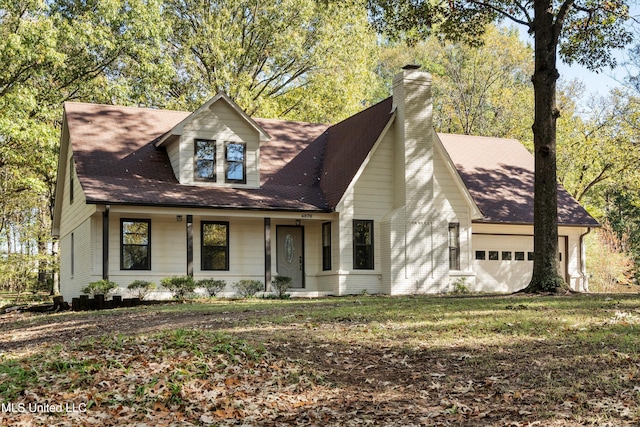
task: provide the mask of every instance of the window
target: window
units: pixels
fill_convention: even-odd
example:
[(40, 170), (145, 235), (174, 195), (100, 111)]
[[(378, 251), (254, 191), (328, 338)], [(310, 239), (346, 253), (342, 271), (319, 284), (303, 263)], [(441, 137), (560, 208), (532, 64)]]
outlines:
[(73, 157), (70, 158), (69, 167), (69, 203), (73, 205), (74, 199), (74, 162)]
[(486, 260), (486, 251), (476, 251), (475, 254), (475, 259), (478, 260)]
[(502, 260), (512, 260), (512, 252), (508, 251), (502, 251)]
[(529, 261), (533, 261), (534, 259), (534, 252), (527, 252), (527, 260)]
[(451, 223), (448, 228), (449, 242), (449, 266), (450, 270), (460, 270), (460, 227), (458, 223)]
[(202, 222), (201, 227), (201, 270), (229, 270), (229, 222)]
[(226, 148), (226, 182), (231, 183), (246, 183), (245, 164), (245, 157), (246, 145), (242, 143), (227, 143)]
[(215, 141), (207, 140), (203, 140), (195, 139), (195, 155), (194, 162), (195, 180), (202, 181), (215, 181), (216, 177), (215, 172)]
[(497, 251), (489, 251), (489, 260), (499, 260), (499, 252)]
[(525, 257), (524, 252), (520, 251), (516, 251), (514, 255), (516, 261), (524, 261), (525, 259)]
[(332, 266), (331, 259), (331, 222), (326, 222), (322, 224), (322, 259), (323, 271), (331, 270)]
[(70, 274), (72, 278), (74, 276), (75, 264), (75, 242), (74, 233), (71, 233), (71, 244), (70, 242), (71, 248), (71, 254), (70, 270)]
[(121, 270), (151, 270), (150, 220), (132, 219), (121, 219)]
[(373, 220), (354, 220), (353, 225), (354, 264), (353, 269), (374, 269), (373, 235)]

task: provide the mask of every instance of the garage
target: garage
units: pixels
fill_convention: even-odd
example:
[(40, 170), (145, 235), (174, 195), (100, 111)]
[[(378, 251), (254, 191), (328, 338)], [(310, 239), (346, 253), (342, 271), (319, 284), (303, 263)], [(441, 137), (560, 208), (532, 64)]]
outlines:
[[(480, 291), (505, 292), (514, 292), (527, 286), (531, 278), (533, 267), (533, 235), (502, 235), (473, 233), (472, 253), (474, 269), (476, 273), (475, 290)], [(566, 237), (562, 235), (559, 239), (559, 271), (562, 277), (566, 280)]]

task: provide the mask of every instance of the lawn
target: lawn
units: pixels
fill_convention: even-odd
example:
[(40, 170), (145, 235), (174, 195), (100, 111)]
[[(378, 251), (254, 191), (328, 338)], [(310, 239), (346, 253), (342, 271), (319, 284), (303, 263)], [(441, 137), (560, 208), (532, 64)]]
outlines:
[(392, 297), (369, 296), (281, 300), (214, 300), (92, 312), (43, 315), (11, 313), (0, 316), (0, 425), (185, 425), (468, 426), (638, 426), (640, 422), (640, 297), (636, 295), (577, 295), (565, 297), (511, 296), (438, 297), (434, 296)]

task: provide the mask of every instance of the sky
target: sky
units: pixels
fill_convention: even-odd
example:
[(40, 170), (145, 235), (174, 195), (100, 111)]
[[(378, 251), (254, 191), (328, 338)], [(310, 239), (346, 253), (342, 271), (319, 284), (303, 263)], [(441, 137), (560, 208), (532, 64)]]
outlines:
[[(578, 78), (585, 86), (585, 93), (582, 98), (587, 98), (591, 95), (606, 96), (612, 89), (622, 87), (622, 83), (627, 75), (627, 71), (623, 65), (626, 59), (626, 50), (621, 50), (614, 53), (619, 65), (614, 69), (606, 68), (597, 73), (591, 71), (575, 63), (570, 65), (564, 64), (558, 56), (558, 69), (561, 81), (568, 82)], [(533, 38), (527, 34), (526, 30), (520, 29), (520, 39), (526, 43), (533, 45)]]

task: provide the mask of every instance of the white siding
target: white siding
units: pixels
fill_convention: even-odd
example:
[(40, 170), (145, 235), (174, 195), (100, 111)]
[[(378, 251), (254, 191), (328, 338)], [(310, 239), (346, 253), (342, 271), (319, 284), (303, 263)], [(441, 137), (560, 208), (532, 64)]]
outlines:
[[(82, 188), (75, 172), (75, 167), (69, 168), (72, 153), (69, 149), (67, 157), (64, 161), (66, 169), (64, 177), (58, 177), (63, 179), (64, 184), (61, 203), (62, 203), (60, 219), (60, 244), (59, 248), (60, 254), (60, 290), (62, 295), (69, 300), (71, 295), (78, 294), (80, 289), (88, 285), (91, 277), (91, 262), (92, 256), (91, 233), (91, 222), (89, 218), (96, 210), (95, 205), (88, 205)], [(72, 232), (74, 236), (74, 275), (71, 274), (71, 236)], [(73, 203), (70, 202), (70, 179), (74, 180), (74, 188)], [(69, 141), (63, 141), (64, 145)]]
[[(220, 101), (213, 104), (185, 125), (179, 144), (180, 152), (180, 161), (179, 168), (180, 182), (184, 184), (207, 185), (244, 187), (251, 187), (255, 188), (259, 186), (259, 135), (256, 129), (249, 125), (246, 120), (224, 102)], [(194, 181), (194, 139), (204, 139), (216, 141), (216, 183)], [(225, 184), (225, 145), (228, 142), (246, 143), (245, 157), (246, 161), (246, 184)]]
[[(380, 242), (382, 234), (382, 220), (392, 207), (394, 198), (393, 191), (393, 136), (392, 132), (387, 132), (372, 154), (367, 165), (355, 183), (346, 193), (338, 210), (341, 212), (339, 221), (338, 242), (339, 247), (334, 247), (339, 251), (338, 268), (338, 294), (355, 294), (363, 292), (374, 293), (382, 292), (382, 273), (384, 257), (388, 256)], [(364, 220), (374, 220), (374, 270), (353, 270), (353, 223), (353, 219)]]
[[(477, 275), (476, 283), (472, 288), (477, 291), (496, 292), (514, 292), (527, 286), (531, 279), (533, 268), (533, 262), (528, 259), (528, 253), (533, 251), (533, 226), (487, 225), (476, 225), (474, 229), (473, 242), (474, 269)], [(586, 276), (582, 270), (581, 258), (580, 235), (587, 231), (580, 227), (559, 227), (559, 248), (558, 261), (559, 273), (568, 283), (572, 289), (580, 291), (585, 290), (586, 282)], [(485, 252), (486, 260), (475, 260), (476, 250)], [(498, 260), (489, 260), (489, 251), (498, 252)], [(515, 260), (515, 252), (524, 253), (524, 261)], [(511, 254), (511, 260), (503, 260), (502, 252), (507, 252)]]

